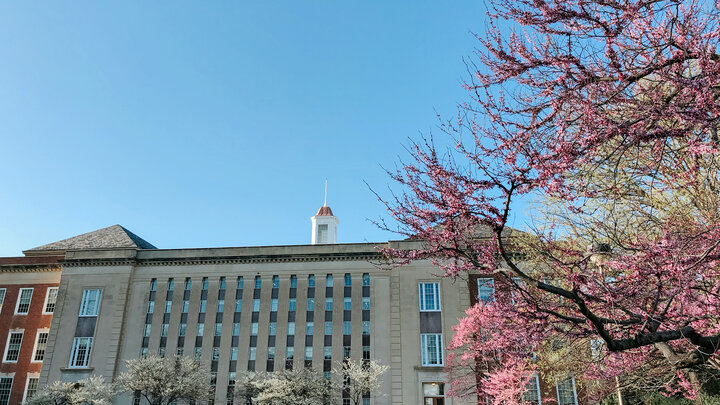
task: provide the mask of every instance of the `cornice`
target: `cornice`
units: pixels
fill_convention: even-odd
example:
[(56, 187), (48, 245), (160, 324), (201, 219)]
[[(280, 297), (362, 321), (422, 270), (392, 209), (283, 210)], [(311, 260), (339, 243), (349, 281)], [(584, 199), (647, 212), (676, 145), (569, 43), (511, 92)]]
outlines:
[(0, 266), (0, 272), (12, 273), (25, 272), (58, 272), (62, 271), (62, 266), (58, 264), (51, 265), (43, 264), (19, 264), (13, 265), (5, 264)]

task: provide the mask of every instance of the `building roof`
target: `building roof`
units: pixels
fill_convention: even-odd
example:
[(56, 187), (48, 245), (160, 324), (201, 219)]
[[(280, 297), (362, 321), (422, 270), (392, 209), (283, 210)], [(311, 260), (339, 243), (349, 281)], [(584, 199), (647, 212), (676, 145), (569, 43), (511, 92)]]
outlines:
[(317, 216), (334, 216), (330, 207), (326, 206), (322, 206), (318, 211), (316, 215)]
[(147, 249), (157, 249), (155, 246), (118, 224), (108, 227), (51, 243), (23, 251), (26, 255), (38, 254), (46, 252), (54, 252), (70, 250), (91, 249), (124, 248)]

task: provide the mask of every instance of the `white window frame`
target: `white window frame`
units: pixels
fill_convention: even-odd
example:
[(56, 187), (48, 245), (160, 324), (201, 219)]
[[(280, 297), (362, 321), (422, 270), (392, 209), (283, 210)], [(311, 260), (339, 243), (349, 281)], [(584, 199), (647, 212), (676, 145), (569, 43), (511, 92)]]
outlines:
[[(68, 368), (80, 369), (89, 367), (94, 337), (74, 337), (71, 349), (69, 363)], [(77, 361), (77, 353), (81, 340), (86, 340), (88, 346), (83, 363), (83, 365), (76, 365)]]
[[(430, 333), (428, 334), (420, 334), (421, 360), (422, 366), (427, 367), (444, 367), (444, 358), (443, 335), (440, 333)], [(429, 352), (427, 352), (428, 345), (427, 340), (427, 336), (434, 336), (438, 338), (437, 350), (436, 354), (439, 360), (439, 364), (433, 364), (429, 363)]]
[[(98, 288), (88, 288), (83, 290), (79, 312), (79, 317), (89, 317), (98, 316), (100, 310), (102, 295), (102, 289)], [(96, 292), (96, 298), (95, 296), (96, 302), (95, 309), (94, 313), (88, 311), (87, 306), (87, 301), (91, 292)]]
[[(491, 303), (495, 301), (495, 295), (496, 291), (495, 286), (495, 282), (493, 278), (489, 277), (480, 277), (478, 278), (477, 279), (477, 289), (478, 293), (477, 296), (478, 302), (480, 302)], [(481, 283), (486, 284), (489, 280), (489, 285), (492, 286), (492, 291), (491, 296), (489, 300), (485, 300), (480, 298), (480, 289)]]
[[(16, 305), (14, 314), (17, 315), (26, 315), (29, 313), (32, 302), (32, 297), (34, 292), (34, 288), (20, 288), (18, 293)], [(30, 299), (28, 305), (28, 311), (26, 312), (18, 312), (21, 301), (23, 291), (27, 290), (31, 291), (30, 292)]]
[(10, 398), (10, 397), (12, 394), (12, 390), (14, 383), (14, 373), (9, 373), (11, 374), (0, 374), (0, 379), (10, 379), (10, 385), (8, 393), (8, 402), (5, 404), (9, 404)]
[[(4, 349), (3, 362), (6, 363), (17, 363), (22, 349), (22, 345), (24, 338), (24, 329), (14, 329), (9, 331), (8, 332), (5, 350)], [(11, 338), (13, 334), (20, 334), (21, 336), (18, 351), (18, 358), (14, 360), (9, 360), (7, 359)]]
[(6, 288), (0, 288), (0, 311), (1, 311), (3, 306), (6, 295)]
[[(440, 282), (419, 282), (418, 286), (419, 296), (419, 308), (420, 312), (441, 312), (441, 307)], [(434, 296), (435, 302), (434, 308), (429, 308), (426, 303), (424, 299), (426, 295), (426, 290), (428, 286), (434, 286), (434, 291), (432, 292)]]
[[(34, 345), (32, 352), (31, 362), (37, 363), (41, 363), (44, 361), (42, 360), (35, 360), (36, 355), (38, 346), (39, 338), (41, 333), (45, 333), (48, 334), (48, 339), (45, 343), (45, 353), (47, 350), (47, 346), (49, 339), (49, 331), (48, 327), (43, 329), (38, 329), (36, 333)], [(44, 354), (43, 357), (44, 359)]]
[[(43, 306), (43, 310), (42, 314), (46, 315), (49, 314), (53, 314), (55, 308), (57, 304), (57, 301), (58, 287), (48, 287), (46, 291), (45, 298)], [(50, 295), (53, 290), (55, 291), (55, 301), (53, 304), (53, 311), (49, 312), (47, 310), (48, 303)]]
[(574, 405), (578, 405), (577, 392), (574, 375), (564, 379), (556, 382), (556, 397), (558, 401), (558, 404), (561, 405), (560, 403), (559, 384), (564, 381), (571, 380), (573, 393)]
[[(541, 400), (542, 395), (540, 389), (539, 379), (539, 375), (538, 374), (534, 374), (533, 376), (535, 388), (537, 393), (538, 403), (538, 405), (542, 405), (542, 398)], [(527, 401), (526, 400), (523, 393), (523, 398), (522, 396), (523, 401)]]
[[(22, 404), (25, 404), (27, 400), (27, 396), (29, 385), (31, 379), (35, 379), (39, 381), (39, 376), (41, 376), (37, 373), (28, 373), (26, 377), (26, 382), (24, 391), (23, 395)], [(39, 386), (40, 385), (36, 385), (35, 390), (36, 394)]]

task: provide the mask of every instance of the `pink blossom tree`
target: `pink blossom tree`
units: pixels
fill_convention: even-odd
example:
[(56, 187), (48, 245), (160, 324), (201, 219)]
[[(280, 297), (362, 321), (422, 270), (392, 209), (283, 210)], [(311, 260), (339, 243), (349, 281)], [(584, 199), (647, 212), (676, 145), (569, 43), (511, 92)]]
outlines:
[[(395, 265), (429, 258), (449, 277), (484, 275), (496, 279), (495, 300), (475, 304), (459, 323), (449, 349), (459, 349), (447, 359), (451, 370), (470, 369), (470, 374), (459, 376), (453, 392), (502, 399), (508, 404), (521, 402), (526, 383), (536, 373), (572, 373), (578, 381), (597, 381), (585, 386), (590, 395), (601, 395), (626, 380), (694, 397), (705, 382), (720, 373), (720, 172), (717, 131), (720, 108), (719, 10), (712, 2), (653, 0), (493, 0), (489, 13), (490, 24), (470, 69), (472, 76), (466, 85), (472, 99), (461, 106), (457, 119), (440, 125), (454, 147), (439, 148), (432, 136), (410, 146), (411, 159), (389, 173), (398, 186), (391, 198), (382, 198), (398, 227), (392, 229), (424, 243), (418, 249), (385, 249)], [(543, 202), (531, 210), (531, 231), (510, 230), (508, 223), (521, 198)]]

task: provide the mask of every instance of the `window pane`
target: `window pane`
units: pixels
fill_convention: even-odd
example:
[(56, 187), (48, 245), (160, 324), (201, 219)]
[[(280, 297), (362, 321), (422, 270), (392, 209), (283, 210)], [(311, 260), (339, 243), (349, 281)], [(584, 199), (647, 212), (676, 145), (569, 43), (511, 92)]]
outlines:
[(87, 367), (89, 360), (92, 343), (92, 338), (88, 337), (83, 337), (79, 338), (74, 338), (69, 367)]
[(494, 285), (494, 280), (491, 278), (478, 278), (477, 282), (478, 288), (478, 300), (482, 302), (489, 302), (494, 301), (494, 294), (495, 290)]
[(58, 289), (57, 287), (52, 287), (47, 289), (46, 303), (45, 307), (44, 312), (49, 313), (55, 312), (54, 311), (57, 299)]
[(326, 287), (333, 287), (333, 275), (327, 275), (326, 278)]
[(89, 290), (84, 290), (82, 298), (80, 312), (79, 316), (97, 316), (101, 294), (101, 289), (87, 289)]
[(4, 361), (12, 362), (16, 362), (18, 360), (23, 336), (23, 332), (11, 332), (8, 340), (7, 347), (5, 354)]
[(29, 311), (33, 290), (32, 288), (21, 288), (20, 291), (17, 309), (16, 313), (21, 314), (27, 314)]
[(325, 306), (325, 310), (328, 311), (332, 311), (333, 307), (333, 298), (326, 298)]
[(44, 354), (47, 346), (48, 336), (49, 334), (46, 332), (40, 332), (37, 336), (35, 354), (33, 358), (34, 361), (42, 361), (44, 358)]

